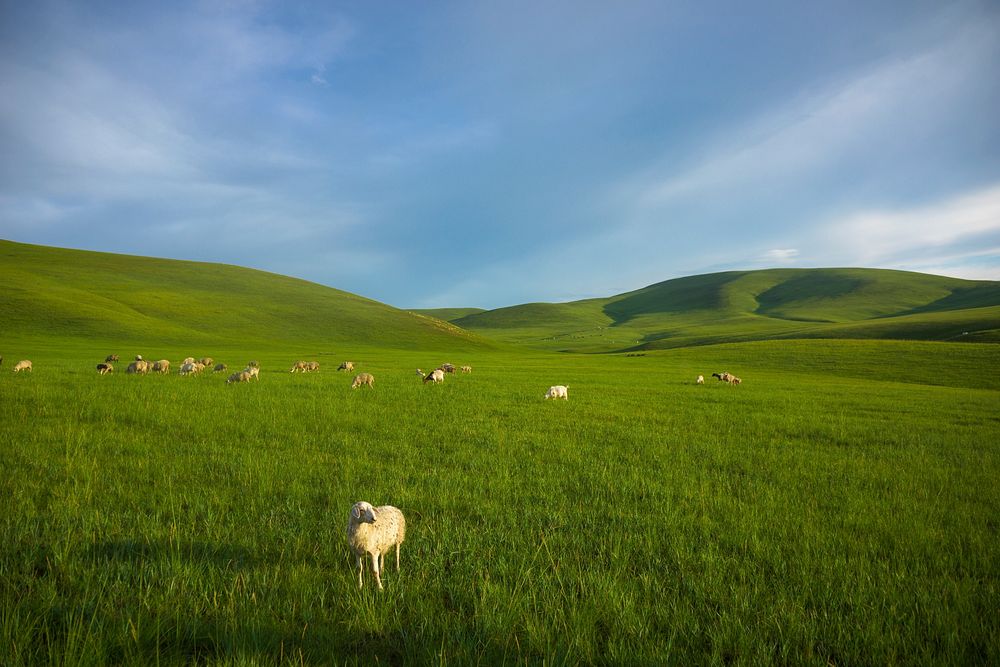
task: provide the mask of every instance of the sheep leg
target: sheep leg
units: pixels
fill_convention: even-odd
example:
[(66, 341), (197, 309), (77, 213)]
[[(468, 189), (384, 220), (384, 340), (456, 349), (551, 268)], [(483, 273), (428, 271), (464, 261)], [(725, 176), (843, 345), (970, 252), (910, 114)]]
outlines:
[(371, 553), (372, 562), (372, 566), (379, 589), (382, 590), (383, 586), (381, 581), (380, 574), (379, 560), (380, 558), (379, 554)]
[(363, 574), (363, 557), (359, 555), (356, 558), (356, 563), (358, 570), (359, 584), (359, 588), (363, 587), (362, 572)]

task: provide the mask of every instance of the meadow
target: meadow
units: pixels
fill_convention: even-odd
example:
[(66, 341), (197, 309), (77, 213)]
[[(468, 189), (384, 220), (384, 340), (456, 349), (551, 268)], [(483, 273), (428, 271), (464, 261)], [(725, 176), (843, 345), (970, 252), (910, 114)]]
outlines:
[[(372, 348), (224, 349), (204, 351), (235, 368), (256, 357), (263, 367), (260, 382), (227, 386), (222, 376), (161, 376), (97, 375), (92, 366), (112, 350), (90, 344), (45, 345), (23, 354), (36, 362), (34, 373), (14, 375), (9, 351), (0, 376), (0, 662), (6, 665), (197, 664), (997, 664), (1000, 660), (1000, 385), (996, 345), (875, 341), (775, 341), (653, 351), (642, 356), (555, 354), (496, 347), (451, 353)], [(348, 510), (357, 499), (400, 507), (409, 520), (400, 573), (388, 565), (381, 593), (369, 577), (359, 590), (345, 536)], [(449, 376), (441, 386), (422, 385), (414, 371), (444, 362), (473, 365), (473, 374)], [(333, 369), (348, 357), (377, 378), (374, 389), (350, 390), (350, 377)], [(320, 360), (319, 374), (288, 374), (297, 358)], [(569, 401), (541, 400), (550, 384), (569, 384)], [(740, 387), (724, 386), (708, 376), (725, 369), (744, 378)], [(178, 360), (190, 352), (174, 348), (142, 352)]]

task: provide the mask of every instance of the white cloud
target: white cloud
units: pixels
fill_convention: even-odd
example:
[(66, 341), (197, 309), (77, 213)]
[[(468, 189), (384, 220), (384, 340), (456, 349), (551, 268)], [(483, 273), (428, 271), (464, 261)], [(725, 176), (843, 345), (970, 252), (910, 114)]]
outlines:
[(799, 250), (791, 248), (776, 248), (766, 251), (762, 256), (762, 260), (769, 262), (785, 263), (793, 260), (799, 256)]

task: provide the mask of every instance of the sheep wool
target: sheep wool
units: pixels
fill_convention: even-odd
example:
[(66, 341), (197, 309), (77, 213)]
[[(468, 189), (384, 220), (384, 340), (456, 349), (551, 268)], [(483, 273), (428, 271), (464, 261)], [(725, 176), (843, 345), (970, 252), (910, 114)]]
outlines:
[(355, 557), (358, 570), (359, 587), (363, 586), (363, 566), (365, 554), (370, 555), (374, 574), (379, 589), (383, 589), (380, 574), (383, 568), (385, 553), (395, 547), (397, 572), (400, 566), (400, 547), (405, 538), (406, 524), (404, 516), (398, 508), (387, 505), (376, 508), (366, 502), (362, 501), (354, 504), (350, 512), (347, 528), (348, 545)]

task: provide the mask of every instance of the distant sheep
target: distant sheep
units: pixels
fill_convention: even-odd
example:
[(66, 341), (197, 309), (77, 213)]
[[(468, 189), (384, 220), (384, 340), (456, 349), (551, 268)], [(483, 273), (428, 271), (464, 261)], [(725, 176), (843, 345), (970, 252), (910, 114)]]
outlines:
[(340, 371), (353, 371), (355, 367), (353, 361), (346, 361), (341, 363), (337, 370)]
[(444, 371), (439, 368), (433, 371), (425, 376), (423, 381), (426, 385), (427, 382), (442, 383), (444, 380)]
[(721, 373), (713, 373), (712, 376), (723, 382), (729, 382), (731, 374), (727, 372), (723, 372)]
[(138, 358), (137, 360), (130, 363), (126, 370), (126, 373), (131, 374), (139, 374), (146, 375), (151, 369), (153, 364)]
[(253, 375), (249, 372), (245, 370), (243, 371), (235, 372), (229, 376), (227, 380), (227, 384), (230, 384), (240, 382), (249, 382), (252, 376)]
[(471, 373), (472, 371), (472, 367), (467, 365), (461, 367), (461, 369), (460, 369), (462, 373)]
[(543, 398), (548, 399), (556, 399), (561, 398), (568, 401), (568, 386), (560, 385), (551, 386)]
[(226, 364), (222, 363), (217, 363), (219, 364), (216, 364), (213, 370), (214, 373), (225, 372), (228, 368)]
[(186, 364), (191, 364), (195, 363), (196, 360), (194, 358), (189, 356), (189, 357), (185, 358), (181, 363), (182, 366)]
[(115, 362), (116, 364), (119, 360), (119, 355), (117, 354), (111, 354), (106, 356), (105, 363), (110, 363)]
[(703, 375), (698, 375), (696, 379), (696, 384), (700, 385), (704, 384), (704, 379)]
[(733, 375), (730, 375), (728, 381), (730, 385), (737, 385), (741, 384), (742, 380), (740, 378)]
[(361, 386), (366, 385), (370, 387), (374, 387), (374, 377), (369, 373), (359, 373), (354, 379), (352, 385), (352, 389), (355, 389)]
[(104, 362), (106, 363), (99, 363), (96, 367), (97, 371), (100, 375), (104, 375), (113, 372), (113, 367), (110, 363)]
[(455, 373), (456, 369), (454, 365), (450, 363), (443, 363), (439, 368), (445, 372), (451, 374)]
[(205, 366), (199, 362), (195, 362), (191, 363), (187, 363), (182, 365), (179, 372), (180, 375), (185, 375), (200, 374), (204, 370)]
[(259, 368), (260, 365), (258, 361), (254, 360), (250, 360), (252, 361), (248, 362), (247, 367), (254, 367)]
[(315, 361), (306, 362), (305, 372), (318, 372), (320, 367), (319, 363)]
[(294, 363), (290, 369), (290, 373), (301, 372), (305, 372), (306, 362), (301, 360)]
[(243, 370), (248, 373), (249, 373), (252, 379), (259, 381), (259, 372), (260, 370), (258, 362), (252, 362)]
[(210, 357), (204, 357), (199, 360), (199, 362), (205, 367), (209, 367), (213, 365), (214, 363), (214, 359)]
[(358, 574), (359, 588), (363, 586), (363, 568), (365, 555), (370, 555), (374, 574), (379, 590), (383, 589), (380, 573), (383, 569), (385, 554), (395, 548), (397, 572), (400, 568), (400, 548), (405, 538), (406, 528), (405, 517), (398, 508), (388, 505), (376, 508), (364, 501), (355, 504), (351, 510), (347, 527), (347, 538), (350, 549), (355, 557)]
[(170, 361), (165, 359), (154, 362), (152, 370), (155, 372), (163, 374), (168, 374), (170, 370)]
[(33, 372), (33, 366), (31, 360), (20, 360), (13, 368), (13, 372), (18, 373), (23, 371)]

